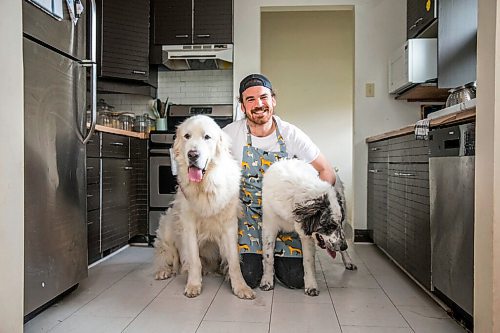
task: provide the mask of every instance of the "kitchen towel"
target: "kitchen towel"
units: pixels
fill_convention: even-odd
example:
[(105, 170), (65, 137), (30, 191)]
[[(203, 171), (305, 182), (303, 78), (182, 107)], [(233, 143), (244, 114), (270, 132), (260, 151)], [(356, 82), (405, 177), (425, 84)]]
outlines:
[(417, 121), (414, 128), (415, 130), (415, 139), (418, 140), (428, 140), (429, 127), (430, 123), (430, 119), (424, 119)]

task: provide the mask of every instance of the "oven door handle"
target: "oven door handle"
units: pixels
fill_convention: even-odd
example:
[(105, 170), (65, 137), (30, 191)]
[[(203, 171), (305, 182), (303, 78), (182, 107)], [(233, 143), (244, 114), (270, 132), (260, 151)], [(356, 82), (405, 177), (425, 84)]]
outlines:
[(168, 148), (166, 149), (150, 149), (149, 153), (150, 152), (152, 154), (159, 154), (167, 156), (170, 156), (170, 152)]

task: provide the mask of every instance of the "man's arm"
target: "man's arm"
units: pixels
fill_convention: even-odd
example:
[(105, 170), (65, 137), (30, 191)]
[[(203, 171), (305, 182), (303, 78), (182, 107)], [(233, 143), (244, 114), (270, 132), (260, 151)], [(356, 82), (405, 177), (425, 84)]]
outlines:
[(336, 178), (335, 172), (334, 171), (325, 157), (321, 152), (316, 159), (311, 162), (311, 165), (317, 170), (319, 174), (319, 178), (330, 183), (331, 185), (335, 184)]

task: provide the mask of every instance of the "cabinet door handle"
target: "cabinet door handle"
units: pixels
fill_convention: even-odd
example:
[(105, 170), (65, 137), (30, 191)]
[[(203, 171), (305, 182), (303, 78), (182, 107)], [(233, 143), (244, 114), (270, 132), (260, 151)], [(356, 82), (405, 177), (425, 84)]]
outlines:
[(210, 36), (210, 34), (197, 34), (196, 36), (199, 38), (209, 38)]
[(123, 170), (133, 170), (133, 167), (129, 166), (127, 166), (123, 168), (125, 169)]
[(405, 177), (410, 177), (415, 176), (415, 174), (409, 173), (401, 173), (400, 176)]
[(408, 177), (415, 176), (415, 174), (408, 173), (404, 173), (396, 172), (393, 174), (398, 177)]
[(370, 151), (377, 151), (381, 149), (379, 147), (375, 147), (370, 149), (372, 150)]
[(416, 24), (414, 24), (407, 30), (411, 30), (415, 28), (416, 28)]
[(186, 34), (184, 35), (175, 35), (175, 38), (187, 38), (190, 36)]
[(421, 17), (415, 21), (415, 25), (418, 25), (422, 20), (423, 22), (423, 18)]
[(133, 74), (137, 74), (146, 75), (146, 72), (145, 71), (137, 70), (133, 70), (132, 72)]
[(110, 144), (110, 145), (115, 146), (124, 146), (124, 143), (120, 142), (113, 142), (111, 143)]
[(380, 171), (376, 169), (369, 169), (368, 172), (371, 173), (377, 173)]

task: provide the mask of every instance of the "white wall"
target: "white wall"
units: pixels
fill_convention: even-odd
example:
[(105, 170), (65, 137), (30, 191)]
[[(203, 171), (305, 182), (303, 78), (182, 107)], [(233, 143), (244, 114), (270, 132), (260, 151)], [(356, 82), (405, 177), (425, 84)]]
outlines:
[[(387, 60), (392, 51), (402, 44), (406, 38), (406, 1), (395, 0), (253, 0), (234, 0), (234, 45), (233, 90), (236, 97), (238, 93), (238, 85), (241, 79), (249, 73), (261, 71), (261, 40), (260, 19), (262, 7), (280, 7), (287, 10), (302, 6), (301, 10), (320, 9), (331, 10), (336, 8), (345, 9), (345, 5), (354, 6), (355, 32), (354, 80), (353, 151), (353, 187), (354, 199), (353, 224), (356, 229), (366, 229), (367, 146), (365, 142), (366, 137), (382, 133), (414, 122), (419, 119), (419, 108), (417, 104), (394, 100), (387, 94)], [(365, 85), (368, 81), (375, 83), (375, 98), (364, 97)]]
[(344, 183), (348, 205), (348, 216), (351, 223), (353, 197), (352, 192), (352, 163), (353, 117), (354, 49), (354, 14), (352, 10), (320, 11), (304, 11), (266, 12), (262, 13), (261, 32), (261, 69), (270, 79), (277, 92), (277, 114), (302, 129), (315, 142), (326, 157), (335, 167), (339, 168), (339, 175)]
[(0, 332), (23, 332), (23, 295), (24, 273), (23, 269), (24, 255), (24, 213), (23, 190), (24, 186), (23, 177), (24, 150), (23, 141), (23, 78), (22, 55), (22, 1), (0, 1), (0, 54), (0, 101), (0, 124), (2, 124), (2, 140), (0, 140), (0, 215), (0, 274), (1, 278), (0, 289)]
[(476, 332), (500, 332), (500, 182), (500, 56), (500, 6), (496, 0), (480, 0), (478, 10), (478, 41), (477, 96), (475, 182), (475, 203), (474, 280), (475, 284), (474, 293), (474, 328)]

